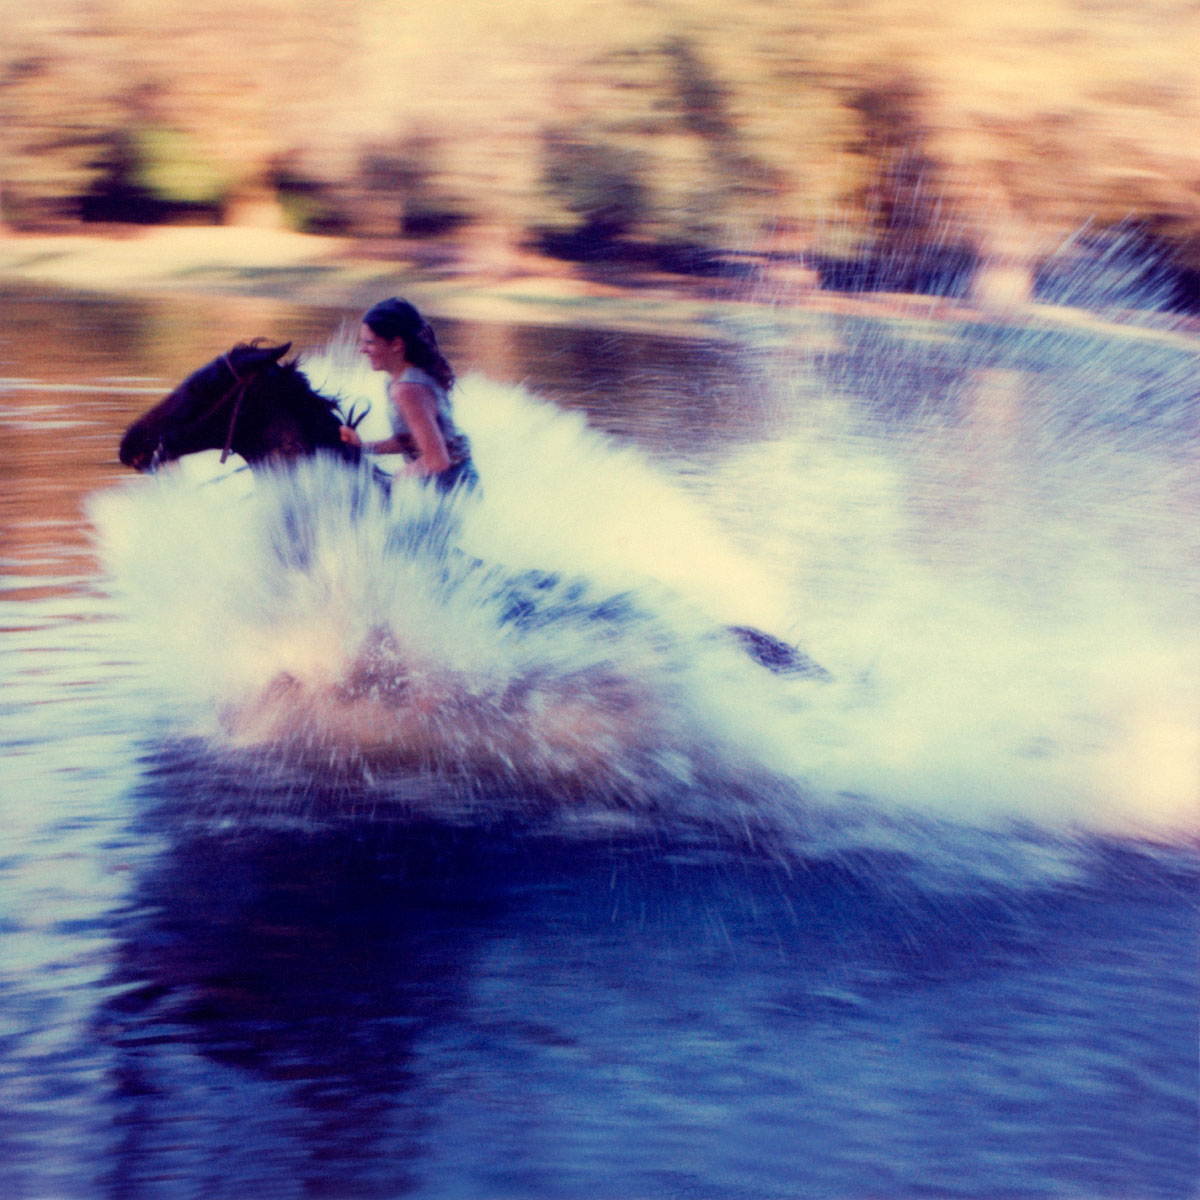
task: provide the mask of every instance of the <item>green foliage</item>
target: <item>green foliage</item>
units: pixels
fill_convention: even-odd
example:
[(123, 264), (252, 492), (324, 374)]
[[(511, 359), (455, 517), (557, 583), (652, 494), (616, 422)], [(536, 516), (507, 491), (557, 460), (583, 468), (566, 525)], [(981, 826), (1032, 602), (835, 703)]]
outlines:
[(331, 214), (328, 206), (322, 203), (318, 197), (306, 192), (284, 189), (278, 194), (284, 222), (287, 228), (304, 233), (317, 233), (329, 227)]
[(345, 233), (350, 225), (348, 206), (338, 190), (321, 181), (305, 174), (294, 163), (276, 164), (268, 179), (278, 198), (286, 225), (297, 232), (334, 235)]
[(229, 197), (235, 182), (230, 172), (204, 154), (192, 137), (178, 130), (159, 126), (136, 128), (131, 135), (132, 166), (131, 181), (154, 199), (168, 205), (203, 206), (219, 206)]
[(542, 143), (542, 181), (550, 197), (557, 202), (574, 230), (600, 240), (612, 239), (635, 230), (647, 215), (647, 190), (644, 181), (646, 162), (637, 152), (604, 140), (590, 140), (563, 129), (551, 129), (545, 133)]

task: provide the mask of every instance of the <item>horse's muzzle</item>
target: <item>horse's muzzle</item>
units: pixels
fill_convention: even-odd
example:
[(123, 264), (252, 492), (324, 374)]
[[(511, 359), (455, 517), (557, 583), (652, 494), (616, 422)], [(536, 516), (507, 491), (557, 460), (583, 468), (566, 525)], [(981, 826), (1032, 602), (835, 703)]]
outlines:
[(121, 441), (118, 452), (119, 461), (124, 465), (139, 471), (153, 470), (163, 456), (163, 444), (161, 439), (156, 443), (142, 430), (135, 426), (127, 430)]

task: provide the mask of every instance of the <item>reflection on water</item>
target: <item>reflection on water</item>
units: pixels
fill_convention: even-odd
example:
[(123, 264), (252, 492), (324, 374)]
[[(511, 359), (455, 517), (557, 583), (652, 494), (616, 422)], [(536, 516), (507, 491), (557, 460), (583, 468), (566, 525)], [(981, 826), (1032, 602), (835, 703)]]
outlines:
[[(0, 503), (5, 540), (22, 548), (5, 569), (44, 575), (66, 550), (87, 546), (88, 532), (80, 523), (79, 497), (108, 484), (117, 470), (111, 437), (217, 350), (256, 336), (293, 342), (297, 351), (314, 349), (360, 317), (357, 311), (303, 309), (273, 301), (239, 298), (169, 302), (62, 295), (51, 298), (20, 291), (3, 294), (4, 330), (0, 338), (0, 416), (5, 432), (5, 488)], [(741, 366), (710, 344), (683, 345), (664, 339), (587, 332), (438, 321), (440, 337), (460, 372), (480, 371), (497, 380), (527, 384), (535, 392), (588, 410), (601, 428), (630, 437), (648, 447), (679, 452), (680, 423), (663, 420), (662, 405), (687, 412), (688, 440), (700, 444), (733, 432), (723, 402), (738, 397), (740, 419), (746, 415), (748, 386)], [(88, 570), (86, 562), (72, 559), (63, 572)]]
[[(194, 687), (178, 648), (203, 637), (229, 572), (220, 541), (184, 544), (208, 574), (200, 591), (146, 485), (131, 501), (167, 599), (176, 561), (188, 596), (173, 635), (122, 618), (121, 588), (97, 563), (86, 498), (125, 482), (114, 463), (118, 431), (174, 382), (227, 344), (257, 334), (316, 348), (356, 314), (244, 301), (161, 303), (24, 295), (4, 296), (0, 604), (4, 642), (0, 776), (0, 1193), (16, 1197), (301, 1196), (1190, 1196), (1196, 1179), (1196, 601), (1197, 349), (1185, 342), (850, 321), (691, 343), (596, 333), (438, 324), (456, 367), (529, 388), (646, 455), (627, 458), (490, 383), (463, 389), (463, 404), (493, 465), (477, 533), (512, 560), (591, 574), (601, 587), (655, 562), (698, 603), (743, 602), (808, 645), (836, 674), (828, 687), (762, 681), (762, 699), (743, 704), (703, 662), (675, 663), (668, 617), (655, 624), (639, 669), (677, 703), (672, 737), (773, 753), (762, 805), (790, 816), (777, 829), (695, 818), (734, 797), (680, 782), (644, 822), (561, 804), (480, 803), (454, 821), (437, 817), (438, 778), (334, 780), (223, 751), (191, 729), (148, 663), (185, 695)], [(214, 663), (229, 649), (208, 639), (195, 658)], [(250, 631), (281, 616), (245, 608)], [(749, 583), (777, 583), (775, 610)], [(303, 586), (340, 580), (326, 563)], [(399, 787), (429, 802), (396, 806)]]

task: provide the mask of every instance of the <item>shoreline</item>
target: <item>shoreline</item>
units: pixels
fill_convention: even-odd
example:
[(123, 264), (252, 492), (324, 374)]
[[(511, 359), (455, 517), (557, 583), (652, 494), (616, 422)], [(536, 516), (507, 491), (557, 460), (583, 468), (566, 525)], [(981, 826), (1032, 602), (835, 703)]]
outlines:
[(0, 285), (52, 288), (103, 294), (244, 296), (318, 307), (363, 309), (386, 294), (409, 294), (429, 312), (449, 318), (610, 327), (683, 334), (710, 323), (718, 311), (763, 310), (761, 301), (705, 295), (705, 285), (683, 279), (616, 286), (580, 278), (568, 265), (526, 256), (497, 268), (481, 263), (479, 269), (425, 265), (403, 243), (381, 246), (352, 239), (298, 233), (284, 230), (218, 226), (149, 226), (85, 232), (0, 235)]
[(600, 328), (677, 337), (722, 337), (745, 323), (806, 327), (821, 317), (844, 315), (905, 323), (950, 322), (1020, 328), (1041, 325), (1150, 340), (1180, 342), (1194, 349), (1200, 322), (1177, 316), (1168, 327), (1148, 325), (1147, 314), (1131, 314), (1129, 324), (1075, 308), (1031, 302), (984, 306), (957, 299), (907, 293), (846, 293), (821, 290), (805, 270), (783, 271), (751, 283), (666, 277), (634, 278), (620, 285), (585, 279), (569, 264), (528, 255), (509, 256), (502, 266), (430, 267), (419, 262), (418, 248), (398, 243), (378, 247), (353, 239), (304, 234), (281, 229), (226, 226), (102, 227), (100, 231), (45, 234), (0, 233), (0, 287), (42, 287), (87, 293), (177, 296), (198, 295), (260, 298), (319, 308), (364, 308), (386, 294), (407, 294), (432, 314), (453, 319)]

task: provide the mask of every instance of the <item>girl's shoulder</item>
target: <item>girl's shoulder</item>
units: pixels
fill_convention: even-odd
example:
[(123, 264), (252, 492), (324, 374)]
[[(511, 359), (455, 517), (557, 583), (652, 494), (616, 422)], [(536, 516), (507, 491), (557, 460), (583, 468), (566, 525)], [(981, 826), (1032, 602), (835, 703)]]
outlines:
[(440, 397), (444, 391), (433, 377), (421, 368), (409, 364), (395, 379), (395, 383), (413, 383), (429, 388), (436, 396)]

